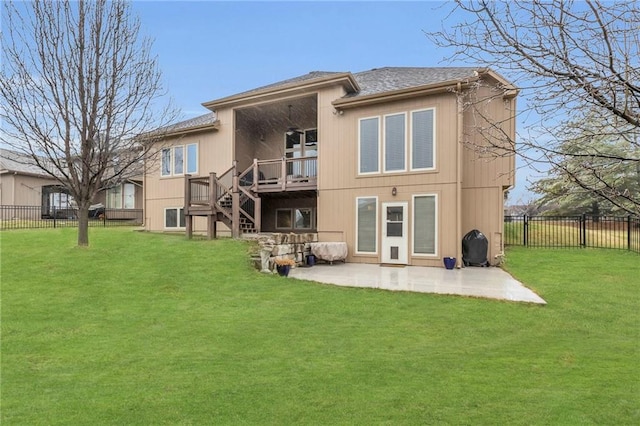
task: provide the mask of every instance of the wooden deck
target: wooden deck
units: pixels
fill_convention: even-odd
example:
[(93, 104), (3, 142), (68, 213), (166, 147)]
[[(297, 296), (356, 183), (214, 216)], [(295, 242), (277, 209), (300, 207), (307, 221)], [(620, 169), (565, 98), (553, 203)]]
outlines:
[(216, 222), (221, 221), (231, 228), (234, 237), (239, 237), (241, 233), (253, 233), (260, 232), (261, 224), (261, 194), (273, 196), (289, 196), (317, 190), (317, 157), (303, 157), (301, 158), (284, 158), (272, 160), (254, 160), (252, 165), (239, 174), (236, 163), (229, 169), (220, 175), (212, 173), (205, 177), (185, 176), (185, 197), (184, 208), (187, 236), (192, 237), (192, 220), (194, 216), (206, 216), (208, 225), (208, 237), (216, 238)]

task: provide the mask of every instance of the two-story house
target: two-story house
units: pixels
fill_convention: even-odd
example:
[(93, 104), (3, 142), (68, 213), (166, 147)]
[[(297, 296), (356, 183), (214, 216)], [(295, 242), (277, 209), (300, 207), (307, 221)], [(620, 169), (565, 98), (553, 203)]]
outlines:
[(490, 128), (513, 142), (515, 135), (515, 87), (491, 70), (472, 68), (382, 68), (358, 73), (342, 72), (315, 72), (202, 104), (212, 112), (168, 127), (164, 141), (158, 144), (160, 158), (156, 167), (149, 167), (145, 176), (145, 225), (151, 231), (185, 230), (188, 234), (207, 231), (210, 237), (225, 232), (236, 237), (249, 232), (317, 233), (318, 241), (347, 242), (349, 262), (442, 266), (443, 256), (461, 257), (461, 240), (468, 231), (478, 228), (490, 241), (488, 258), (491, 262), (502, 252), (503, 192), (514, 185), (515, 164), (513, 155), (483, 155), (483, 147), (507, 142), (486, 139)]

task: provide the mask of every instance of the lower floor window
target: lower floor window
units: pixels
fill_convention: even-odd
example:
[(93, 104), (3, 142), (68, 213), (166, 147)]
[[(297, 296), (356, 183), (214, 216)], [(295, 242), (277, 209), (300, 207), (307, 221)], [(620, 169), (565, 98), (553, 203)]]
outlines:
[(166, 208), (164, 218), (164, 227), (169, 229), (174, 228), (174, 229), (181, 228), (185, 228), (185, 219), (184, 212), (183, 208)]
[(413, 224), (413, 253), (424, 255), (436, 255), (436, 216), (437, 212), (435, 195), (417, 195), (413, 197), (414, 201), (413, 209), (414, 213)]
[(356, 205), (357, 212), (356, 221), (356, 230), (357, 234), (356, 251), (358, 253), (377, 253), (377, 198), (375, 197), (362, 198), (356, 198)]
[(295, 208), (291, 209), (280, 209), (276, 210), (276, 229), (289, 229), (306, 230), (314, 228), (313, 221), (314, 217), (312, 208)]
[(123, 209), (131, 209), (135, 208), (135, 186), (130, 183), (124, 183), (124, 184), (115, 186), (107, 191), (106, 202), (108, 208)]

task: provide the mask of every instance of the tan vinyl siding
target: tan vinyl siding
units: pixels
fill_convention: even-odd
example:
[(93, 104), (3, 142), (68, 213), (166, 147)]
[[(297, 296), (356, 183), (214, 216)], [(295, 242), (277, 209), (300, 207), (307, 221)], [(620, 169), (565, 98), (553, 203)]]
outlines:
[(502, 188), (495, 187), (491, 188), (485, 188), (463, 189), (462, 216), (462, 234), (463, 236), (471, 230), (476, 229), (482, 232), (489, 239), (489, 248), (488, 259), (490, 263), (495, 264), (497, 261), (496, 256), (502, 253), (502, 235), (504, 215), (502, 206), (503, 194)]
[[(155, 162), (148, 166), (145, 176), (145, 226), (148, 231), (164, 231), (164, 208), (182, 207), (184, 203), (184, 194), (185, 176), (178, 176), (160, 177), (160, 162), (159, 157)], [(186, 146), (193, 143), (198, 144), (198, 173), (193, 176), (208, 176), (209, 172), (222, 173), (231, 167), (232, 163), (231, 148), (231, 140), (223, 144), (224, 138), (230, 138), (232, 133), (229, 129), (229, 125), (217, 131), (212, 130), (172, 138), (158, 145), (158, 149), (181, 145)], [(195, 230), (199, 232), (206, 230), (206, 221), (197, 218), (195, 222)], [(219, 114), (225, 119), (229, 120), (229, 114)]]
[[(464, 128), (466, 145), (463, 151), (463, 188), (500, 186), (505, 188), (515, 184), (515, 156), (507, 150), (499, 150), (491, 149), (490, 144), (494, 144), (510, 148), (503, 140), (504, 136), (499, 132), (482, 136), (474, 130), (474, 126), (491, 127), (481, 118), (479, 114), (467, 109), (464, 114), (465, 124)], [(511, 140), (515, 140), (515, 120), (510, 118), (515, 107), (515, 99), (499, 99), (483, 102), (479, 106), (483, 114), (494, 118), (495, 122), (501, 123), (502, 130)], [(483, 153), (485, 147), (491, 150)], [(487, 141), (486, 137), (491, 138), (491, 142)]]
[[(356, 230), (356, 197), (378, 197), (378, 249), (381, 243), (381, 205), (386, 202), (407, 202), (409, 206), (408, 229), (412, 231), (413, 195), (437, 195), (437, 231), (436, 254), (432, 256), (426, 255), (410, 256), (409, 263), (415, 265), (442, 266), (441, 256), (456, 256), (455, 226), (456, 132), (456, 107), (455, 96), (449, 93), (437, 96), (347, 110), (342, 115), (334, 114), (332, 110), (320, 108), (319, 121), (322, 138), (319, 180), (318, 219), (318, 234), (321, 241), (346, 241), (349, 247), (349, 262), (376, 263), (380, 262), (380, 249), (376, 255), (355, 254)], [(430, 109), (435, 110), (436, 124), (436, 160), (434, 170), (409, 171), (401, 173), (380, 173), (369, 175), (358, 175), (358, 128), (360, 119), (379, 116), (382, 123), (386, 115), (406, 113), (405, 119), (410, 121), (411, 111)], [(405, 167), (410, 169), (410, 123), (407, 122)], [(381, 141), (381, 170), (385, 167)], [(412, 235), (408, 235), (409, 253), (413, 243)], [(395, 198), (391, 193), (393, 186), (398, 190)]]

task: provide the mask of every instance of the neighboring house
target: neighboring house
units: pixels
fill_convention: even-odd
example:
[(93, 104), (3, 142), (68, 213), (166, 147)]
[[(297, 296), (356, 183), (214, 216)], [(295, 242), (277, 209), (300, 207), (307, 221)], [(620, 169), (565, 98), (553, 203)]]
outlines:
[[(76, 206), (72, 196), (68, 192), (58, 181), (41, 170), (31, 158), (21, 153), (5, 149), (0, 149), (0, 206), (41, 206), (40, 217), (33, 217), (33, 219), (50, 217), (53, 213), (69, 209), (74, 209)], [(142, 176), (125, 182), (114, 187), (98, 193), (94, 200), (94, 204), (102, 204), (108, 208), (119, 209), (141, 209), (143, 204)]]
[[(515, 164), (513, 154), (484, 158), (469, 146), (486, 144), (485, 135), (475, 131), (487, 116), (513, 141), (515, 137), (515, 87), (491, 70), (472, 68), (381, 68), (359, 73), (339, 72), (316, 72), (202, 104), (212, 112), (163, 129), (167, 137), (157, 146), (161, 156), (159, 167), (148, 169), (145, 175), (145, 223), (148, 230), (208, 231), (210, 237), (222, 231), (234, 236), (250, 232), (316, 233), (319, 241), (347, 242), (349, 262), (442, 266), (442, 256), (461, 257), (461, 239), (469, 230), (478, 229), (489, 238), (489, 261), (502, 253), (503, 192), (514, 185)], [(465, 108), (459, 97), (472, 91), (481, 102), (481, 115)]]

